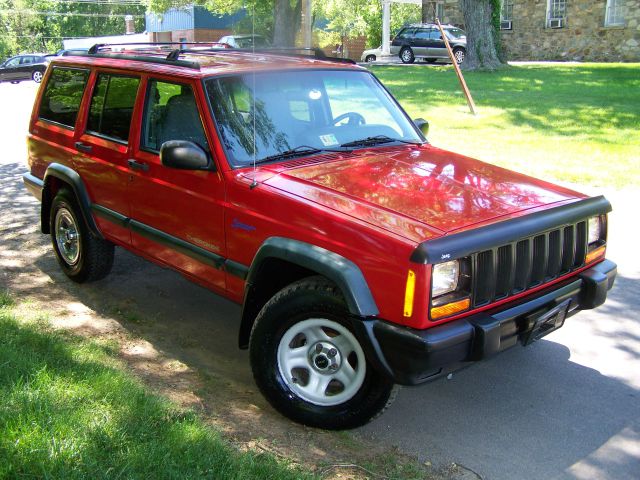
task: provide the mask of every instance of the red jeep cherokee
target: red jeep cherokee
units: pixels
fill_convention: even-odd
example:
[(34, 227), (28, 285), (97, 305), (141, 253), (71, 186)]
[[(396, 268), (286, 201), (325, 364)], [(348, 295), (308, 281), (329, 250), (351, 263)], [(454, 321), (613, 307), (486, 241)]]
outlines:
[(249, 350), (256, 383), (274, 408), (298, 422), (330, 429), (350, 428), (367, 422), (389, 403), (395, 384), (413, 385), (432, 380), (466, 364), (489, 357), (519, 342), (526, 345), (562, 326), (567, 316), (603, 304), (616, 276), (616, 264), (605, 259), (608, 201), (602, 197), (588, 198), (571, 190), (436, 148), (424, 140), (425, 121), (413, 122), (371, 72), (348, 63), (286, 54), (234, 51), (176, 50), (168, 54), (156, 49), (117, 53), (94, 47), (87, 55), (53, 59), (35, 103), (28, 138), (30, 172), (23, 177), (27, 187), (41, 202), (41, 232), (50, 234), (59, 263), (67, 276), (78, 283), (103, 278), (110, 270), (116, 245), (176, 270), (197, 283), (242, 304), (238, 345)]

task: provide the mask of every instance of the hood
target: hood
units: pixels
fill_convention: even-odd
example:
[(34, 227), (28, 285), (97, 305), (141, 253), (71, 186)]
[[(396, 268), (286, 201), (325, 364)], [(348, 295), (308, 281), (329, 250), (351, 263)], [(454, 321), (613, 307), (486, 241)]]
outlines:
[(528, 210), (583, 198), (579, 193), (489, 164), (430, 146), (418, 147), (400, 147), (371, 150), (344, 157), (339, 160), (299, 166), (291, 165), (265, 181), (267, 184), (386, 229), (412, 240), (418, 241), (469, 228), (475, 225), (491, 223), (504, 217), (517, 216)]

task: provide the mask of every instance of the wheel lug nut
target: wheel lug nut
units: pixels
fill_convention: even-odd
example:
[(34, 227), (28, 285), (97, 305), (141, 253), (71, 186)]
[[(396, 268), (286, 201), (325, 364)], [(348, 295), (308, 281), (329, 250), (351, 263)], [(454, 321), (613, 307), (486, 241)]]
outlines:
[(315, 349), (316, 351), (316, 353), (321, 353), (323, 349), (323, 346), (321, 344), (317, 344)]
[(337, 363), (333, 363), (335, 364), (331, 364), (329, 368), (331, 369), (329, 370), (335, 371), (339, 368), (338, 367)]
[(335, 348), (331, 348), (328, 353), (328, 356), (332, 358), (336, 356), (337, 354), (337, 350)]

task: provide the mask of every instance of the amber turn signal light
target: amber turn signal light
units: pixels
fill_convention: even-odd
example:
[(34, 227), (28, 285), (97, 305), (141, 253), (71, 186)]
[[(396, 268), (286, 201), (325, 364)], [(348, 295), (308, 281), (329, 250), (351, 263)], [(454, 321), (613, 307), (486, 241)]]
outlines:
[(470, 305), (470, 298), (465, 299), (461, 300), (436, 307), (432, 307), (430, 311), (431, 315), (431, 319), (434, 320), (445, 317), (464, 311), (468, 309)]
[(599, 258), (604, 256), (606, 248), (604, 245), (595, 249), (588, 253), (587, 254), (585, 258), (585, 263), (588, 264)]

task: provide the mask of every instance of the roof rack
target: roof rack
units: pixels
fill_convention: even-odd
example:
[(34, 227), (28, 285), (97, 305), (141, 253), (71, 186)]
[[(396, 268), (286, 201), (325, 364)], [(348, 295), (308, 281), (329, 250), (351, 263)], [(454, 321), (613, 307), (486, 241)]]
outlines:
[[(339, 63), (356, 64), (352, 59), (329, 57), (319, 48), (297, 47), (271, 47), (255, 49), (238, 49), (230, 48), (226, 43), (212, 42), (132, 42), (128, 43), (113, 43), (95, 44), (84, 54), (78, 55), (91, 57), (125, 59), (178, 66), (200, 70), (199, 62), (179, 59), (180, 55), (185, 54), (211, 55), (215, 54), (240, 52), (245, 53), (276, 54), (303, 58), (308, 57)], [(113, 50), (100, 50), (103, 49), (117, 47), (132, 47), (138, 47), (133, 50), (142, 54), (135, 55), (130, 50), (126, 53), (119, 53)], [(170, 50), (166, 47), (177, 46), (183, 47), (187, 45), (197, 46), (194, 48), (175, 48)], [(155, 56), (147, 56), (143, 54), (150, 54)]]

